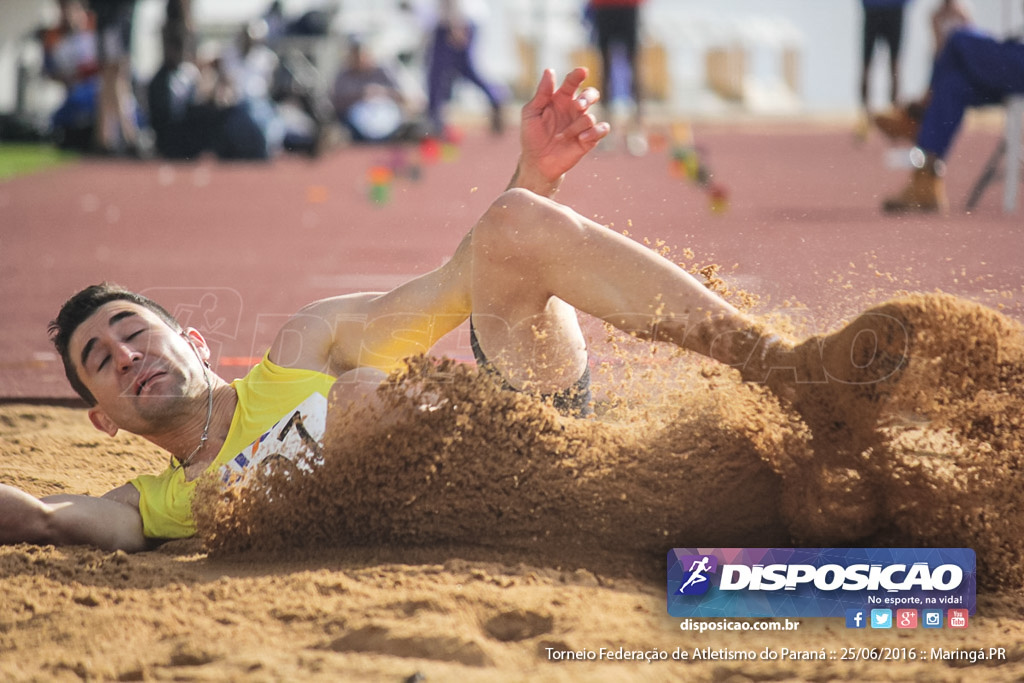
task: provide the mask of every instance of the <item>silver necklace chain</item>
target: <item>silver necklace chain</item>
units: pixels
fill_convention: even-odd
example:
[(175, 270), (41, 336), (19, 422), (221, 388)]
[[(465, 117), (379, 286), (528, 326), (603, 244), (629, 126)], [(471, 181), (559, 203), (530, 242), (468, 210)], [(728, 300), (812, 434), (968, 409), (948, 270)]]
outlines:
[(213, 396), (212, 381), (210, 377), (210, 370), (204, 366), (204, 374), (208, 388), (208, 408), (205, 426), (199, 443), (195, 449), (186, 457), (179, 461), (179, 465), (174, 467), (173, 456), (171, 458), (171, 466), (173, 470), (180, 466), (183, 469), (189, 466), (192, 460), (205, 445), (209, 437), (209, 432), (212, 420), (213, 404)]

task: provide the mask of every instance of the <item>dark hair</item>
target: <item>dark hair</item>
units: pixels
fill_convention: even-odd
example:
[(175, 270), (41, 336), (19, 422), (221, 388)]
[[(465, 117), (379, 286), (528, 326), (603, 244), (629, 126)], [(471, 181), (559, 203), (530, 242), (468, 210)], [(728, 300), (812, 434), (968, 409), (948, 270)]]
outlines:
[(68, 349), (71, 336), (78, 327), (102, 306), (113, 301), (127, 301), (138, 305), (155, 313), (174, 330), (178, 332), (182, 331), (181, 325), (165, 308), (148, 298), (112, 283), (103, 282), (83, 289), (68, 299), (61, 308), (55, 320), (51, 321), (48, 330), (51, 339), (62, 360), (66, 376), (73, 389), (91, 406), (96, 406), (96, 400), (89, 390), (82, 383)]

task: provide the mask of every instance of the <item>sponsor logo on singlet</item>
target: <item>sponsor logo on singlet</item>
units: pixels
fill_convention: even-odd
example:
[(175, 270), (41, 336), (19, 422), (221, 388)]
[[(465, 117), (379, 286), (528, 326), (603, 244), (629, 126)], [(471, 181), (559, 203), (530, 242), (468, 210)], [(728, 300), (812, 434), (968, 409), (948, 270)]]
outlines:
[(295, 463), (298, 468), (308, 471), (322, 462), (322, 444), (326, 426), (327, 399), (319, 393), (313, 393), (295, 408), (287, 413), (268, 430), (225, 464), (221, 470), (224, 481), (239, 481), (252, 472), (255, 466), (264, 463), (269, 464), (273, 459), (283, 458)]

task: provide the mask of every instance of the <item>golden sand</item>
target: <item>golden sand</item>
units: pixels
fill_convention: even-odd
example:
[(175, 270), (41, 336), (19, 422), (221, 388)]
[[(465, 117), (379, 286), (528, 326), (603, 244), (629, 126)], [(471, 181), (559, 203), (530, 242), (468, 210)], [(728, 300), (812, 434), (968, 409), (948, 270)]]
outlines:
[[(333, 416), (325, 461), (312, 475), (295, 468), (270, 471), (259, 486), (223, 493), (207, 487), (199, 517), (201, 540), (179, 541), (134, 556), (82, 548), (0, 547), (0, 676), (5, 680), (392, 680), (537, 681), (706, 680), (1019, 680), (1024, 673), (1024, 599), (1021, 468), (1024, 349), (1020, 325), (990, 310), (952, 297), (917, 295), (868, 310), (865, 318), (835, 335), (811, 338), (798, 348), (796, 370), (773, 372), (768, 386), (741, 383), (735, 371), (621, 338), (613, 341), (636, 362), (608, 361), (596, 370), (599, 418), (566, 419), (537, 398), (502, 391), (472, 368), (445, 360), (419, 359), (381, 390), (377, 413)], [(977, 613), (964, 631), (859, 632), (853, 640), (839, 619), (802, 619), (799, 632), (685, 633), (665, 612), (665, 552), (673, 546), (783, 546), (792, 544), (975, 547), (982, 589)], [(134, 437), (98, 438), (80, 410), (14, 404), (0, 407), (0, 461), (9, 481), (38, 495), (63, 491), (98, 494), (164, 462), (157, 449)], [(966, 651), (1003, 647), (1000, 660), (829, 661), (552, 662), (550, 651), (608, 648), (842, 651), (849, 647)], [(822, 373), (843, 382), (815, 383)]]

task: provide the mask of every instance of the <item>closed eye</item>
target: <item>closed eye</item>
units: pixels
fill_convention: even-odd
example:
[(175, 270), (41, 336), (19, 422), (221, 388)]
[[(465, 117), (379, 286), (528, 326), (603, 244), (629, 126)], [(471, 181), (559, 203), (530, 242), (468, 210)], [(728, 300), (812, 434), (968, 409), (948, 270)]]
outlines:
[[(111, 358), (111, 355), (106, 355), (100, 362), (97, 367), (97, 371), (102, 370), (107, 363)], [(125, 337), (124, 341), (130, 341), (146, 330), (141, 329), (134, 332)]]

